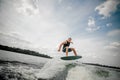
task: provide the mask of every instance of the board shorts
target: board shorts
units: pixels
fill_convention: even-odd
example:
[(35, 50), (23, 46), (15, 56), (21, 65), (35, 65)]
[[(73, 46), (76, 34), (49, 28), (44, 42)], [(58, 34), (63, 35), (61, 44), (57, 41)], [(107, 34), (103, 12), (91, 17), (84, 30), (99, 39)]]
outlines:
[[(71, 52), (73, 50), (70, 48), (68, 48), (68, 52)], [(61, 51), (66, 52), (66, 48), (65, 48)]]

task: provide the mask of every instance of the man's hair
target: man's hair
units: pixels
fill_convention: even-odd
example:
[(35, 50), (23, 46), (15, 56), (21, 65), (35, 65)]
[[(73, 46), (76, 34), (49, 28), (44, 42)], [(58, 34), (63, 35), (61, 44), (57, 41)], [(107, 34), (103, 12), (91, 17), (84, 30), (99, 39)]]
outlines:
[(70, 36), (68, 39), (72, 39)]

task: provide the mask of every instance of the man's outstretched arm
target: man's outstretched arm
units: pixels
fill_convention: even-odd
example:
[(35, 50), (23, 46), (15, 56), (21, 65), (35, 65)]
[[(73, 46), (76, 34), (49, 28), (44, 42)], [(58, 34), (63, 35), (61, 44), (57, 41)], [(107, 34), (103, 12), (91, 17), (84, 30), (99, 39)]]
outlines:
[(63, 46), (65, 42), (62, 42), (59, 46), (58, 51), (60, 51), (62, 46), (62, 44)]
[(59, 46), (58, 51), (60, 51), (63, 44), (62, 42)]

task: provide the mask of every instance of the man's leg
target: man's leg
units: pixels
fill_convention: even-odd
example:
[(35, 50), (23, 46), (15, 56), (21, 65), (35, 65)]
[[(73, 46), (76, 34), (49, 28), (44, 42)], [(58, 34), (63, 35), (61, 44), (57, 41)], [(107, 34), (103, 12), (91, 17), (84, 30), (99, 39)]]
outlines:
[(68, 56), (68, 47), (66, 47), (66, 56)]
[(73, 48), (70, 49), (73, 51), (75, 56), (77, 56), (76, 50)]

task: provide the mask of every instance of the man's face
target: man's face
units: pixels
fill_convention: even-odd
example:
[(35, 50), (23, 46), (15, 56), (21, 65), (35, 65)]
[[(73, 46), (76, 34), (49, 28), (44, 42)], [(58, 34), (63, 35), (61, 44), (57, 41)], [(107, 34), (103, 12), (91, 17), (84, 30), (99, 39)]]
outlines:
[(68, 40), (70, 43), (72, 39), (70, 38), (68, 38)]

